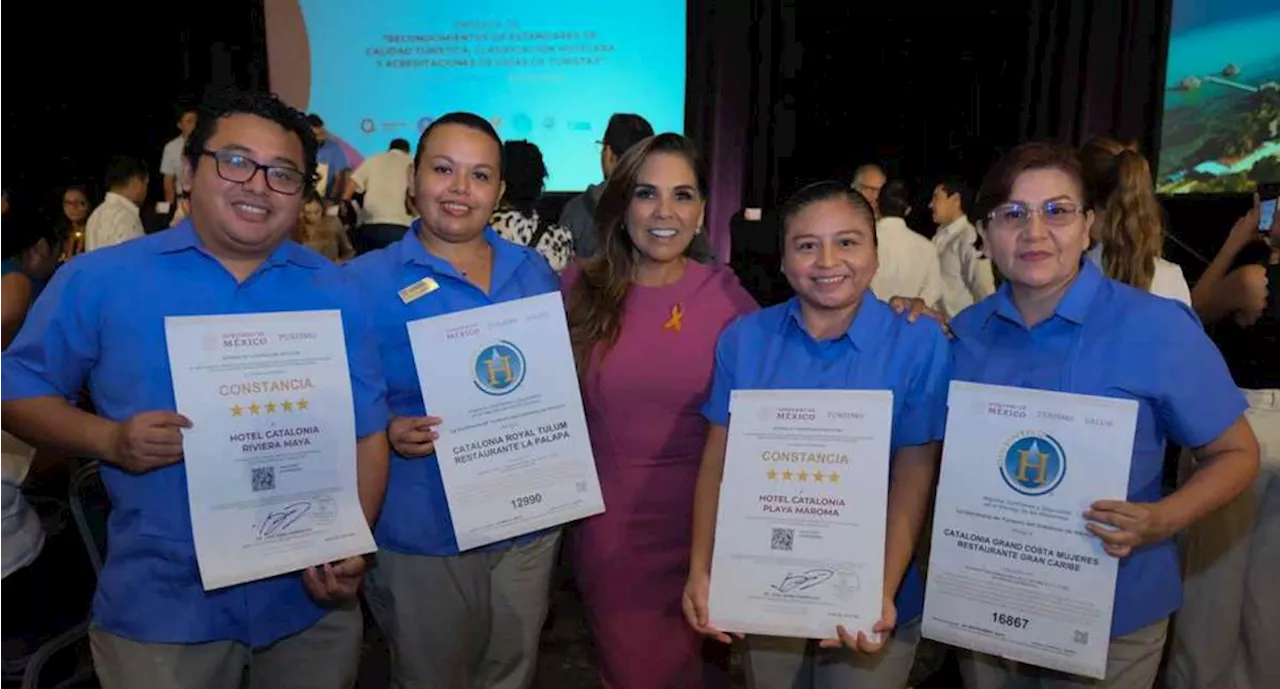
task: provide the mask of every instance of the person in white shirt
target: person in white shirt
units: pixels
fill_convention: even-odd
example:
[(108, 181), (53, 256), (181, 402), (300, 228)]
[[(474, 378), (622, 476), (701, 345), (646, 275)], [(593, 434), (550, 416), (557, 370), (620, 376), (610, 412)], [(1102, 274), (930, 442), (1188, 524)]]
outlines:
[(357, 242), (362, 252), (382, 248), (400, 240), (413, 220), (406, 202), (413, 161), (408, 140), (397, 138), (392, 141), (388, 150), (365, 159), (350, 176), (343, 194), (343, 200), (350, 200), (358, 193), (364, 193), (362, 223), (357, 232)]
[(1154, 186), (1147, 160), (1132, 146), (1126, 146), (1109, 137), (1094, 137), (1081, 150), (1086, 176), (1091, 184), (1096, 215), (1091, 234), (1095, 243), (1087, 254), (1109, 277), (1156, 295), (1176, 300), (1191, 307), (1191, 292), (1180, 266), (1163, 258), (1163, 215), (1154, 193)]
[(194, 129), (197, 118), (197, 110), (193, 106), (181, 109), (176, 123), (180, 134), (169, 141), (164, 147), (159, 169), (163, 179), (164, 202), (168, 210), (161, 213), (174, 212), (174, 225), (181, 220), (182, 213), (179, 201), (187, 196), (190, 186), (190, 181), (184, 177), (183, 152), (187, 138)]
[(958, 178), (946, 178), (935, 186), (929, 206), (933, 221), (938, 227), (932, 241), (938, 253), (942, 284), (941, 306), (948, 318), (953, 317), (962, 310), (995, 292), (995, 285), (991, 263), (981, 250), (979, 233), (967, 216), (972, 193), (966, 183)]
[(871, 281), (871, 289), (879, 299), (887, 301), (894, 297), (920, 298), (930, 309), (936, 309), (942, 298), (942, 281), (937, 251), (930, 241), (907, 226), (905, 220), (911, 210), (905, 185), (896, 180), (883, 185), (878, 194), (879, 219), (876, 224), (879, 266)]
[(86, 252), (121, 243), (145, 235), (139, 210), (145, 201), (149, 177), (146, 166), (140, 159), (129, 157), (117, 157), (110, 162), (107, 169), (105, 183), (108, 190), (103, 201), (91, 214), (86, 225), (85, 248)]

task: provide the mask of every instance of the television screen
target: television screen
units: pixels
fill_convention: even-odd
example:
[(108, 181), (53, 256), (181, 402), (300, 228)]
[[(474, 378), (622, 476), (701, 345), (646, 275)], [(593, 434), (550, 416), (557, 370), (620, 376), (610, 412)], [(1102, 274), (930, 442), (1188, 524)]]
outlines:
[(1259, 181), (1280, 181), (1280, 4), (1273, 0), (1174, 0), (1167, 64), (1156, 190), (1166, 194), (1251, 192)]

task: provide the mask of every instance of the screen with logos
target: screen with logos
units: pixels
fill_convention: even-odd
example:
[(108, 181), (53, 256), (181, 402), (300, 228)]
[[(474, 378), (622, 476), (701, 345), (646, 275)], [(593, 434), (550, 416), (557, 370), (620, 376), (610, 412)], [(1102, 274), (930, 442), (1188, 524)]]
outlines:
[(638, 113), (650, 121), (656, 132), (684, 130), (686, 68), (686, 0), (650, 0), (641, 7), (595, 0), (470, 0), (462, 3), (439, 0), (265, 0), (271, 87), (291, 105), (322, 117), (331, 136), (345, 147), (354, 166), (360, 158), (386, 150), (392, 138), (405, 138), (415, 145), (419, 134), (436, 117), (452, 111), (471, 111), (490, 120), (504, 139), (526, 139), (540, 147), (548, 170), (547, 191), (578, 191), (601, 180), (600, 141), (611, 113)]
[(1280, 4), (1273, 0), (1174, 0), (1167, 65), (1157, 185), (1161, 194), (1251, 192), (1258, 182), (1280, 181)]

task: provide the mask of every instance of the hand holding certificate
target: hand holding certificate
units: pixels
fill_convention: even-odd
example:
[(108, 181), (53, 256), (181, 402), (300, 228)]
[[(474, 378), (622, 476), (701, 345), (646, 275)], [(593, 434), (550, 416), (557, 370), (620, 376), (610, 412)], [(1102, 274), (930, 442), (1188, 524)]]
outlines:
[(923, 624), (924, 636), (954, 645), (1067, 672), (1099, 678), (1105, 673), (1118, 563), (1087, 528), (1082, 513), (1099, 498), (1126, 496), (1137, 413), (1136, 401), (956, 382), (950, 392), (946, 443), (937, 493)]
[(166, 336), (177, 408), (193, 422), (185, 432), (183, 446), (193, 533), (202, 581), (207, 590), (301, 570), (376, 550), (358, 498), (354, 409), (341, 317), (337, 310), (265, 314), (165, 318)]
[(440, 420), (434, 444), (459, 549), (466, 550), (551, 527), (602, 512), (604, 508), (589, 439), (561, 297), (557, 292), (415, 321), (407, 326), (426, 409)]
[(865, 641), (879, 637), (878, 623), (886, 612), (883, 584), (892, 394), (887, 391), (741, 391), (732, 392), (728, 445), (716, 524), (709, 601), (711, 626), (726, 631), (825, 639), (835, 636), (838, 627), (844, 627), (852, 638), (863, 633)]

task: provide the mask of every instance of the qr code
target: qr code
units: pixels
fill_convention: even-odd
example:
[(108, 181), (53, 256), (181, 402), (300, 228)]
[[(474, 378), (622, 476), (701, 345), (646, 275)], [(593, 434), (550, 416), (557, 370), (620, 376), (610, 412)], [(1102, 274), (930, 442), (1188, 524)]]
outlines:
[(774, 528), (772, 530), (771, 549), (775, 551), (784, 551), (789, 552), (793, 550), (794, 536), (794, 529)]
[(578, 494), (586, 493), (588, 489), (588, 481), (576, 481), (576, 490)]
[(1073, 638), (1075, 643), (1081, 645), (1087, 645), (1089, 641), (1089, 632), (1081, 630), (1073, 630)]
[(275, 488), (275, 478), (274, 467), (261, 467), (252, 469), (252, 488), (253, 492), (273, 491)]

